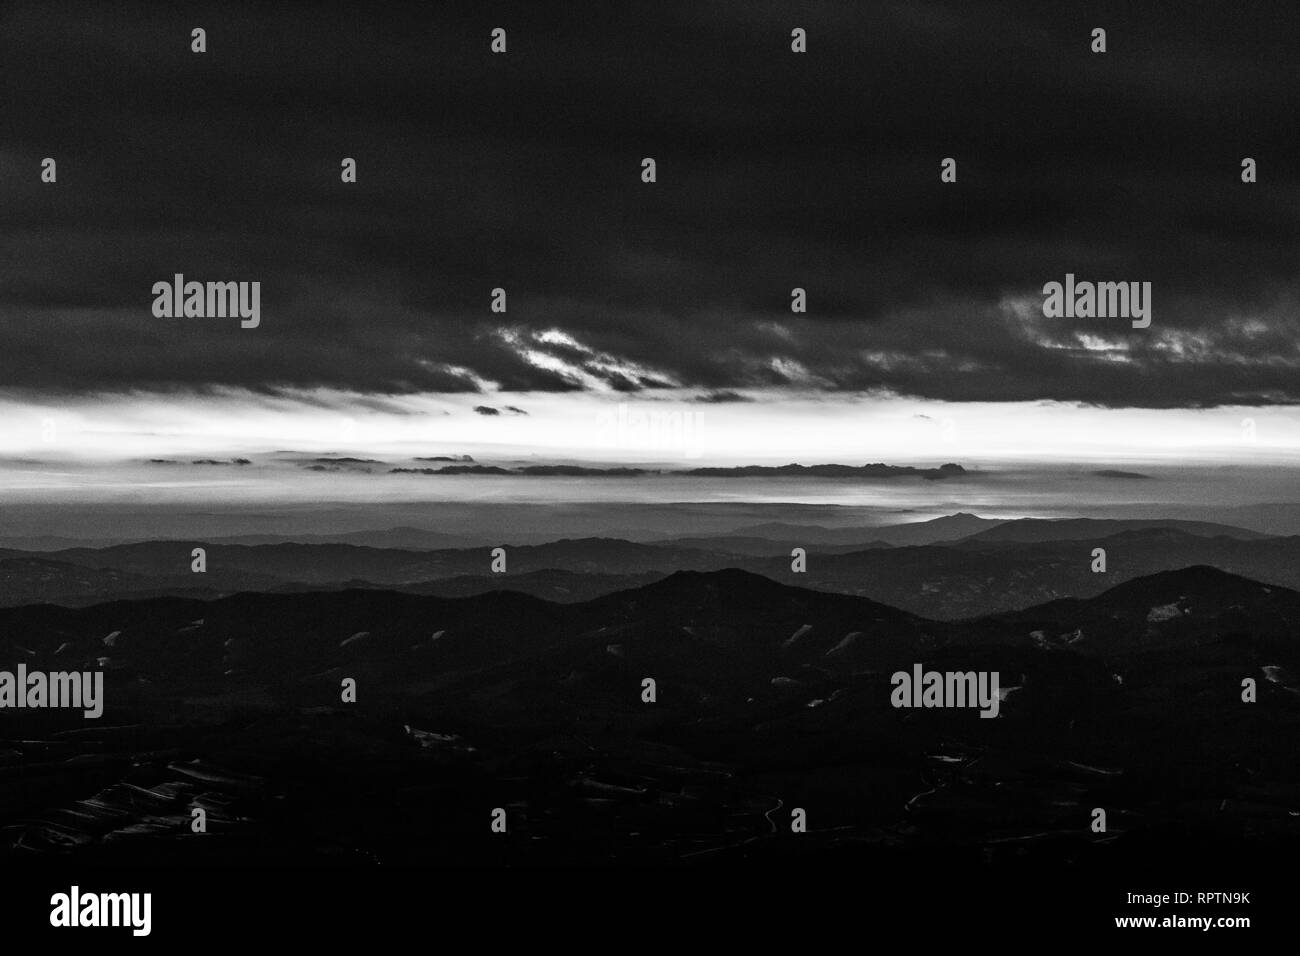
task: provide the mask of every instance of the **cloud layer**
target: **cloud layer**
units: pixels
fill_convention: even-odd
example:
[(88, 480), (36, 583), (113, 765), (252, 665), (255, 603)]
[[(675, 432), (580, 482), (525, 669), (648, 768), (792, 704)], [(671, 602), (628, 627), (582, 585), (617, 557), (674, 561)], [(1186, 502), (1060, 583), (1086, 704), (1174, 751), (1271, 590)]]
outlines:
[[(562, 10), (498, 3), (420, 5), (383, 17), (361, 8), (134, 7), (12, 3), (0, 15), (13, 91), (0, 141), (0, 384), (17, 392), (333, 388), (382, 396), (421, 392), (703, 390), (717, 401), (770, 388), (902, 394), (958, 401), (1068, 400), (1110, 406), (1182, 407), (1300, 402), (1300, 158), (1292, 140), (1300, 74), (1285, 68), (1300, 19), (1292, 3), (1211, 10), (1174, 3), (1019, 4), (965, 1), (948, 3), (564, 4)], [(1152, 282), (1153, 323), (1143, 331), (1115, 319), (1044, 319), (1040, 287), (1070, 272), (1084, 279)], [(262, 326), (244, 331), (236, 319), (154, 319), (150, 287), (178, 272), (195, 279), (262, 282)], [(509, 53), (489, 54), (489, 30), (507, 28)], [(1088, 51), (1094, 26), (1107, 28), (1109, 53)], [(958, 159), (958, 183), (940, 183), (941, 158)], [(38, 181), (43, 157), (57, 158), (57, 185)], [(790, 53), (792, 27), (807, 29), (809, 53)], [(190, 53), (192, 27), (208, 30), (208, 53)], [(341, 158), (357, 159), (358, 183), (340, 183)], [(1259, 183), (1241, 183), (1240, 161), (1258, 160)], [(658, 183), (640, 182), (642, 157), (657, 159)], [(793, 287), (807, 290), (808, 313), (790, 313)], [(489, 311), (493, 288), (507, 290), (506, 314)], [(484, 406), (512, 413), (506, 395)]]

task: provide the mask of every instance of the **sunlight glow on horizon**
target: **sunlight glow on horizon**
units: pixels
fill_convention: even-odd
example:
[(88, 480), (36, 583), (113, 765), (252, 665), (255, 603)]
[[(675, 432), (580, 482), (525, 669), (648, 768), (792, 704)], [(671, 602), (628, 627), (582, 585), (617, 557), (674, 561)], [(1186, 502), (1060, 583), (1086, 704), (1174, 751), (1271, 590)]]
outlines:
[[(691, 401), (699, 393), (676, 390), (632, 395), (580, 393), (477, 393), (374, 397), (327, 391), (299, 392), (277, 398), (229, 389), (212, 395), (147, 393), (69, 398), (59, 403), (0, 397), (0, 456), (33, 462), (101, 462), (298, 452), (402, 459), (468, 454), (485, 461), (529, 459), (603, 463), (640, 463), (685, 468), (708, 465), (881, 462), (899, 465), (983, 462), (1215, 463), (1270, 466), (1300, 464), (1300, 407), (1189, 409), (1109, 409), (1052, 403), (946, 403), (916, 399), (781, 391), (747, 393), (754, 401), (721, 403)], [(475, 413), (475, 405), (498, 409), (495, 415)]]

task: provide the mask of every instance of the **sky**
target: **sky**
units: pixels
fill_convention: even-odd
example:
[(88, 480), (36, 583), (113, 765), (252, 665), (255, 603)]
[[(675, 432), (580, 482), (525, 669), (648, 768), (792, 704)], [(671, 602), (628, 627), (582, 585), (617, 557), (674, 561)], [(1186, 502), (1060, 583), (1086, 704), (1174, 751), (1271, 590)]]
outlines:
[[(1300, 76), (1286, 68), (1300, 15), (1288, 2), (1219, 7), (1173, 3), (759, 3), (438, 3), (374, 10), (364, 5), (102, 5), (8, 2), (0, 13), (8, 89), (0, 157), (0, 457), (63, 462), (289, 451), (670, 462), (1218, 462), (1289, 468), (1300, 454), (1300, 158), (1292, 141)], [(1152, 325), (1134, 329), (1126, 318), (1045, 318), (1042, 286), (1070, 274), (1087, 281), (1151, 282)], [(191, 280), (261, 282), (261, 321), (154, 315), (152, 286), (179, 273)], [(507, 53), (489, 52), (492, 28), (507, 30)], [(807, 30), (807, 54), (790, 51), (793, 28)], [(1093, 28), (1107, 30), (1107, 53), (1090, 52)], [(191, 52), (192, 28), (207, 30), (207, 53)], [(57, 160), (57, 183), (40, 181), (44, 157)], [(342, 158), (356, 159), (357, 182), (340, 181)], [(1242, 158), (1257, 161), (1258, 182), (1242, 183)], [(791, 289), (806, 290), (807, 313), (791, 312)], [(945, 157), (957, 159), (957, 182), (939, 179)], [(642, 182), (642, 158), (655, 158), (657, 181)], [(507, 290), (505, 314), (489, 309), (495, 288)]]

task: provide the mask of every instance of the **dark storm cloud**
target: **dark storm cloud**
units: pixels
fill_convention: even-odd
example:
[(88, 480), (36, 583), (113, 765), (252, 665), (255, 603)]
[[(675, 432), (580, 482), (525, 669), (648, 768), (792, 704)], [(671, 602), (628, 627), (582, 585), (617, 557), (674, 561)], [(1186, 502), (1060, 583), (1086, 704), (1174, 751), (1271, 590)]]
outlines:
[[(1207, 8), (1180, 3), (771, 3), (726, 4), (443, 4), (379, 9), (9, 3), (0, 17), (10, 89), (0, 147), (0, 386), (33, 392), (244, 387), (264, 393), (320, 385), (373, 394), (379, 404), (414, 391), (700, 388), (715, 394), (769, 387), (896, 392), (953, 400), (1051, 399), (1152, 407), (1300, 401), (1300, 180), (1292, 132), (1300, 79), (1287, 66), (1300, 18), (1289, 3)], [(1153, 326), (1137, 331), (1118, 319), (1044, 320), (1040, 287), (1070, 272), (1082, 279), (1152, 282)], [(154, 319), (150, 286), (178, 272), (191, 279), (262, 282), (261, 327), (245, 331), (236, 319)], [(488, 31), (509, 30), (509, 53), (488, 54)], [(42, 157), (58, 159), (58, 185), (37, 181)], [(1108, 29), (1108, 54), (1088, 52), (1091, 27)], [(1240, 183), (1241, 157), (1259, 160), (1259, 184)], [(791, 27), (808, 29), (809, 53), (789, 53)], [(958, 184), (939, 183), (939, 161), (958, 159)], [(208, 29), (208, 54), (188, 51), (192, 27)], [(794, 286), (808, 290), (808, 315), (788, 311)], [(338, 181), (343, 156), (358, 160), (358, 183)], [(641, 157), (657, 159), (658, 183), (640, 183)], [(488, 311), (493, 288), (508, 291), (506, 315)]]

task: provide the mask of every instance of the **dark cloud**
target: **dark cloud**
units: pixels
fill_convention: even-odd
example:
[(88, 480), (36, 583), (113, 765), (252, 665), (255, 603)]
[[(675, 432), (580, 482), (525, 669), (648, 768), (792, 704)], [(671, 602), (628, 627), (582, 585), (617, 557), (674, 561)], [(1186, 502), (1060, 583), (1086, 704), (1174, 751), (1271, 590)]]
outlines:
[(739, 403), (753, 402), (752, 398), (733, 391), (718, 391), (695, 397), (693, 401), (700, 403), (718, 404)]
[[(244, 387), (266, 394), (321, 385), (363, 393), (376, 410), (404, 412), (399, 396), (420, 391), (700, 388), (709, 396), (784, 387), (990, 401), (1040, 399), (1157, 407), (1300, 401), (1300, 157), (1292, 141), (1300, 75), (1287, 68), (1300, 15), (1290, 2), (1207, 7), (1168, 2), (1055, 4), (963, 0), (944, 3), (737, 2), (709, 4), (438, 4), (377, 11), (341, 5), (298, 12), (279, 6), (8, 3), (0, 14), (9, 89), (0, 137), (0, 384), (31, 393)], [(1044, 320), (1040, 288), (1070, 272), (1083, 279), (1152, 282), (1153, 325), (1137, 331), (1119, 319)], [(150, 286), (178, 272), (199, 280), (261, 281), (261, 327), (241, 330), (237, 319), (154, 319)], [(506, 26), (511, 52), (488, 54), (488, 31)], [(789, 30), (808, 29), (809, 54), (789, 53)], [(58, 185), (38, 182), (42, 157), (58, 159)], [(1092, 27), (1108, 29), (1108, 54), (1088, 52)], [(188, 52), (194, 25), (208, 29), (208, 54)], [(1259, 183), (1240, 183), (1243, 156), (1259, 160)], [(940, 184), (939, 161), (958, 159), (958, 183)], [(658, 183), (640, 183), (641, 157), (657, 158)], [(807, 289), (808, 314), (790, 314), (791, 288)], [(339, 182), (342, 157), (357, 159), (358, 183)], [(508, 313), (488, 311), (494, 287), (508, 290)]]
[(516, 406), (508, 405), (501, 408), (497, 408), (492, 406), (478, 405), (473, 410), (480, 415), (489, 416), (498, 416), (504, 413), (516, 415), (528, 416), (528, 412)]

